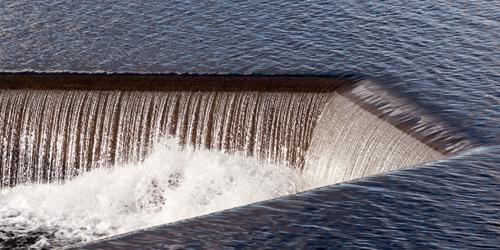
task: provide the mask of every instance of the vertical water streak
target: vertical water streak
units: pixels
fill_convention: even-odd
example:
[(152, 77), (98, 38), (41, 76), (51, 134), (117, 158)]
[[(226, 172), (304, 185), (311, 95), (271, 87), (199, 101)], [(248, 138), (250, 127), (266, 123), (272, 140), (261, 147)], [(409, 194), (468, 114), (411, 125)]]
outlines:
[(342, 182), (389, 171), (444, 158), (444, 155), (425, 144), (386, 121), (373, 114), (340, 94), (334, 93), (325, 108), (316, 126), (306, 158), (304, 173), (316, 183), (330, 184)]
[(21, 183), (62, 181), (95, 168), (113, 166), (124, 162), (141, 161), (146, 157), (156, 142), (166, 135), (178, 138), (181, 144), (224, 151), (230, 153), (240, 152), (248, 156), (253, 156), (265, 162), (279, 163), (295, 167), (302, 167), (314, 125), (328, 99), (329, 93), (313, 92), (208, 91), (81, 91), (59, 90), (1, 90), (0, 95), (0, 187), (13, 186)]

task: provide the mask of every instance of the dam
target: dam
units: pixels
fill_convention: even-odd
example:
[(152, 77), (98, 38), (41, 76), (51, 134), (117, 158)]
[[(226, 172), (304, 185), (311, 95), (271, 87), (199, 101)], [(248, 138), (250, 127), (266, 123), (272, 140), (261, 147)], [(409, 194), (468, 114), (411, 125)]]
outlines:
[(72, 246), (77, 249), (248, 248), (307, 249), (498, 249), (500, 242), (500, 140), (499, 1), (186, 1), (78, 1), (2, 0), (0, 10), (0, 249), (57, 249)]
[(154, 143), (164, 136), (178, 137), (180, 144), (226, 152), (242, 152), (266, 162), (277, 163), (300, 169), (331, 183), (346, 181), (391, 170), (436, 160), (468, 147), (471, 142), (439, 120), (425, 113), (414, 104), (383, 90), (370, 80), (344, 77), (256, 76), (218, 76), (136, 75), (2, 74), (0, 78), (0, 152), (0, 178), (2, 187), (14, 186), (21, 183), (62, 181), (95, 168), (144, 159)]
[[(70, 183), (72, 179), (93, 171), (144, 162), (164, 138), (173, 138), (181, 150), (220, 152), (225, 155), (239, 155), (263, 164), (271, 164), (297, 170), (302, 177), (315, 184), (305, 189), (343, 182), (442, 159), (475, 146), (475, 142), (467, 135), (433, 114), (407, 97), (384, 87), (383, 82), (367, 77), (348, 75), (310, 76), (286, 75), (205, 75), (147, 74), (21, 73), (0, 73), (0, 188), (7, 189), (22, 186), (47, 183)], [(151, 185), (156, 188), (162, 185), (177, 187), (184, 177), (174, 173), (166, 183), (153, 181)], [(154, 193), (154, 199), (163, 199)]]

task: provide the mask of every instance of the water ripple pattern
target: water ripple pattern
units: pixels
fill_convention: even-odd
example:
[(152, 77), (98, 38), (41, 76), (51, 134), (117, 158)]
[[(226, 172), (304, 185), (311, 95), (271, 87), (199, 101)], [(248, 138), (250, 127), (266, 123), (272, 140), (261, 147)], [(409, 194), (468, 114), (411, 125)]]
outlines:
[[(435, 112), (454, 119), (453, 124), (473, 130), (493, 144), (500, 142), (500, 1), (473, 1), (394, 1), (373, 2), (340, 0), (327, 2), (316, 0), (293, 3), (286, 1), (124, 1), (2, 0), (0, 4), (0, 69), (4, 71), (165, 72), (218, 73), (323, 73), (345, 71), (357, 71), (374, 76), (388, 75), (400, 78), (387, 85), (413, 96), (422, 103), (435, 107)], [(174, 245), (213, 248), (217, 246), (255, 246), (282, 247), (286, 244), (295, 248), (316, 246), (382, 248), (439, 248), (450, 249), (497, 248), (500, 244), (499, 151), (498, 146), (490, 146), (422, 167), (369, 178), (223, 212), (121, 237), (116, 241), (106, 241), (92, 247), (110, 245), (129, 249), (134, 246), (159, 248)]]
[(500, 6), (499, 1), (414, 1), (402, 3), (394, 0), (378, 3), (343, 1), (328, 2), (318, 1), (303, 1), (296, 3), (285, 1), (233, 1), (229, 2), (209, 1), (98, 1), (77, 2), (66, 0), (47, 1), (5, 0), (0, 3), (0, 69), (7, 71), (28, 70), (51, 71), (176, 72), (216, 73), (303, 73), (357, 70), (372, 75), (389, 74), (400, 77), (410, 86), (407, 90), (425, 101), (446, 99), (446, 103), (438, 104), (443, 112), (462, 117), (461, 124), (483, 129), (487, 132), (493, 127), (496, 133), (489, 136), (498, 141), (498, 121), (500, 88), (497, 84), (499, 80)]

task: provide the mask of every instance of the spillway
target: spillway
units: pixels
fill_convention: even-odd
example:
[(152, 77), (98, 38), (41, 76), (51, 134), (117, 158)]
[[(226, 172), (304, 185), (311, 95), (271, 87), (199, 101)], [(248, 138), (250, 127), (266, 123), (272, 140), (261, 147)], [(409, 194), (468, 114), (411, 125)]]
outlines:
[(280, 164), (301, 170), (304, 175), (326, 184), (337, 183), (436, 160), (470, 147), (473, 143), (470, 139), (410, 100), (383, 88), (383, 84), (367, 77), (341, 76), (263, 76), (241, 75), (164, 75), (108, 74), (30, 73), (0, 73), (0, 187), (10, 187), (26, 183), (62, 182), (89, 170), (142, 161), (161, 138), (170, 137), (176, 138), (181, 146), (221, 151), (229, 154), (240, 153), (266, 163)]

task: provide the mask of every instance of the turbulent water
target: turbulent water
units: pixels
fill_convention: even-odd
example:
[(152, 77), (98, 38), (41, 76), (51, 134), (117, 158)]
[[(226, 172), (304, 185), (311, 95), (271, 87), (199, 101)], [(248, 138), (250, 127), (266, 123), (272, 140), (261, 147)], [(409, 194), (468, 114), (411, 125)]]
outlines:
[(55, 247), (81, 242), (201, 215), (216, 211), (298, 192), (315, 185), (299, 175), (298, 171), (284, 166), (264, 164), (253, 159), (238, 155), (230, 155), (207, 150), (181, 149), (176, 140), (168, 139), (158, 144), (150, 155), (141, 163), (98, 169), (87, 173), (66, 183), (25, 185), (0, 191), (0, 245), (6, 248), (23, 245), (37, 247)]
[[(376, 174), (442, 158), (449, 152), (461, 149), (460, 143), (448, 144), (452, 136), (441, 136), (448, 128), (425, 116), (415, 113), (416, 105), (407, 100), (384, 100), (384, 117), (360, 106), (352, 95), (364, 96), (366, 104), (380, 102), (376, 95), (389, 94), (375, 87), (373, 82), (366, 80), (340, 87), (338, 92), (329, 85), (328, 91), (306, 92), (298, 90), (273, 92), (269, 91), (113, 91), (6, 89), (0, 90), (0, 137), (1, 141), (0, 170), (3, 189), (0, 199), (6, 203), (2, 208), (2, 243), (8, 247), (31, 244), (35, 247), (60, 246), (117, 234), (293, 193), (316, 187)], [(176, 138), (162, 148), (161, 137), (170, 136)], [(397, 127), (399, 123), (406, 124), (406, 132)], [(404, 116), (399, 115), (398, 109), (409, 110)], [(202, 83), (213, 88), (207, 77)], [(423, 125), (428, 136), (419, 132)], [(412, 122), (416, 117), (420, 122)], [(441, 144), (446, 147), (434, 147)]]
[(167, 249), (173, 246), (181, 248), (210, 248), (221, 246), (231, 248), (258, 248), (264, 246), (268, 248), (321, 249), (326, 247), (338, 249), (498, 249), (500, 212), (498, 181), (500, 174), (497, 156), (500, 152), (500, 146), (477, 148), (451, 158), (416, 168), (403, 170), (346, 183), (324, 187), (298, 194), (246, 206), (124, 235), (87, 245), (80, 245), (70, 249), (121, 249), (140, 248), (145, 245), (153, 249)]
[[(297, 88), (303, 84), (313, 84), (301, 78), (293, 78), (295, 90), (280, 89), (279, 80), (272, 81), (274, 92), (269, 89), (230, 91), (214, 87), (219, 78), (205, 77), (199, 82), (185, 76), (193, 86), (211, 87), (206, 91), (142, 91), (118, 90), (114, 91), (58, 89), (9, 89), (6, 81), (0, 93), (0, 137), (1, 141), (0, 170), (3, 189), (0, 199), (4, 203), (1, 208), (2, 244), (6, 247), (30, 245), (34, 247), (61, 246), (122, 233), (298, 192), (317, 187), (351, 180), (440, 159), (471, 146), (472, 141), (442, 121), (428, 114), (409, 98), (398, 98), (370, 79), (353, 80), (330, 78), (324, 91), (309, 92)], [(259, 84), (258, 78), (239, 78), (241, 86)], [(174, 137), (166, 142), (160, 142), (165, 136)], [(43, 78), (47, 85), (56, 80)]]

